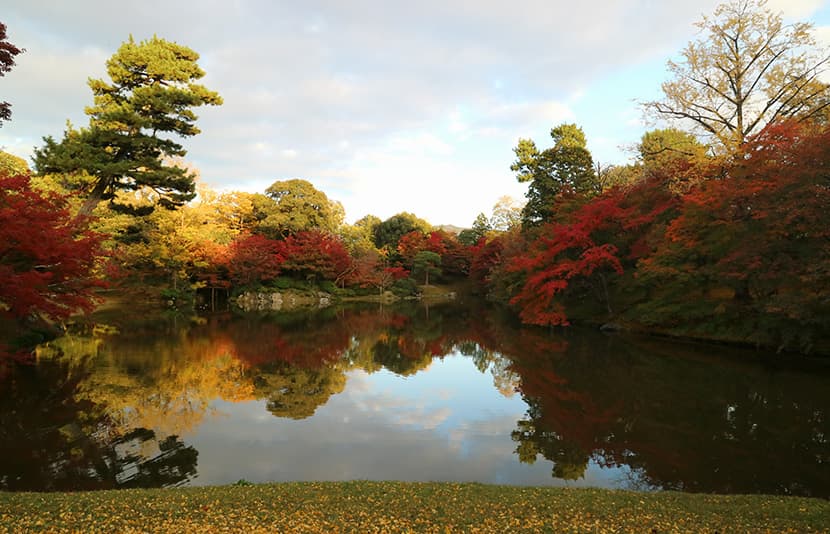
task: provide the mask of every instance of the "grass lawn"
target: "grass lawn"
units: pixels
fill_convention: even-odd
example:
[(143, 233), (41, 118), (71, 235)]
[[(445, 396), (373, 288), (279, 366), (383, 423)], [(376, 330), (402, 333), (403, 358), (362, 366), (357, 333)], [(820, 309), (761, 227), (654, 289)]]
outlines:
[(586, 533), (749, 532), (830, 532), (830, 500), (769, 496), (718, 496), (669, 492), (651, 493), (587, 489), (510, 487), (475, 484), (372, 482), (359, 481), (334, 483), (292, 483), (150, 490), (129, 490), (71, 493), (0, 493), (0, 532), (180, 532), (185, 533), (242, 532), (582, 532)]

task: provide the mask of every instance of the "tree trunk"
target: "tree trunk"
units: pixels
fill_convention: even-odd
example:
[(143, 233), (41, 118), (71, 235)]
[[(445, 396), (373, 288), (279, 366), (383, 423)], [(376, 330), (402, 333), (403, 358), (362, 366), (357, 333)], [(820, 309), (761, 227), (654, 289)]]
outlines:
[(102, 199), (108, 185), (108, 181), (103, 178), (99, 178), (91, 192), (82, 205), (78, 213), (78, 217), (84, 217), (89, 216)]
[(602, 273), (599, 273), (599, 277), (601, 281), (604, 297), (605, 302), (609, 316), (609, 317), (613, 315), (613, 312), (611, 307), (610, 300), (607, 288), (607, 285), (605, 277)]

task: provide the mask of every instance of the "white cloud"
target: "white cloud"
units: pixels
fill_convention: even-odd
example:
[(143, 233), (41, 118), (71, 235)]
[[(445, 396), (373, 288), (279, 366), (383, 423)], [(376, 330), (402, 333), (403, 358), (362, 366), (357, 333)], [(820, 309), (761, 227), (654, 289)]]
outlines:
[(812, 15), (825, 3), (823, 0), (768, 0), (767, 6), (772, 10), (777, 12), (781, 12), (785, 18), (792, 19), (803, 19)]
[(826, 47), (830, 47), (830, 26), (819, 26), (815, 27), (814, 31), (814, 35), (816, 39), (820, 46)]
[[(427, 155), (439, 155), (444, 156), (452, 154), (454, 150), (453, 146), (446, 142), (436, 135), (424, 131), (413, 133), (408, 132), (394, 137), (387, 142), (384, 148), (385, 153), (391, 155), (403, 155), (408, 156), (423, 157)], [(367, 164), (372, 164), (372, 161), (366, 161)]]
[[(692, 23), (711, 10), (718, 1), (654, 3), (646, 0), (594, 3), (536, 0), (507, 3), (495, 0), (427, 0), (411, 3), (358, 0), (354, 2), (323, 1), (312, 4), (258, 1), (147, 2), (123, 4), (92, 0), (56, 4), (47, 0), (27, 0), (3, 9), (11, 41), (28, 49), (12, 72), (2, 79), (3, 99), (13, 103), (14, 119), (0, 128), (0, 144), (25, 157), (43, 135), (60, 135), (66, 118), (84, 124), (83, 108), (92, 101), (85, 79), (103, 75), (105, 61), (130, 34), (141, 40), (154, 34), (190, 46), (199, 52), (207, 86), (219, 91), (225, 101), (223, 107), (198, 110), (202, 134), (185, 142), (190, 158), (201, 170), (206, 181), (221, 187), (256, 191), (277, 179), (303, 177), (346, 205), (348, 218), (354, 220), (369, 211), (382, 215), (411, 210), (435, 223), (468, 224), (478, 211), (487, 211), (500, 195), (522, 196), (508, 168), (517, 137), (545, 136), (549, 128), (562, 121), (599, 124), (608, 118), (590, 118), (592, 87), (609, 75), (648, 62), (662, 63), (695, 35)], [(791, 16), (807, 16), (821, 4), (814, 0), (775, 2)], [(641, 79), (637, 86), (657, 87), (660, 80)]]

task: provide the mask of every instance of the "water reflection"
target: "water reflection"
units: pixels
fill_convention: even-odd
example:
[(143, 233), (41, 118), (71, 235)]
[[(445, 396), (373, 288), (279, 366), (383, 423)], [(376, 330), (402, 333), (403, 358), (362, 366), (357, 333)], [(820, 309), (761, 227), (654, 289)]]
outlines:
[(93, 402), (80, 392), (91, 377), (90, 368), (62, 359), (40, 363), (36, 366), (18, 366), (3, 377), (0, 403), (0, 489), (16, 491), (55, 491), (172, 486), (186, 482), (196, 474), (197, 451), (173, 434), (160, 440), (155, 431), (142, 427), (125, 428), (112, 416), (116, 413), (107, 405)]
[(442, 306), (426, 309), (415, 305), (381, 309), (369, 308), (262, 316), (213, 315), (193, 321), (134, 322), (124, 315), (112, 320), (120, 334), (105, 333), (92, 327), (39, 348), (37, 365), (13, 367), (0, 383), (0, 488), (44, 490), (174, 485), (194, 482), (199, 458), (199, 483), (226, 483), (258, 474), (282, 480), (362, 478), (564, 484), (569, 483), (727, 493), (770, 493), (830, 496), (830, 457), (827, 388), (830, 378), (826, 369), (802, 371), (761, 364), (754, 353), (699, 348), (577, 330), (561, 332), (522, 328), (482, 307)]
[(572, 336), (567, 351), (550, 358), (529, 352), (513, 357), (512, 369), (522, 377), (520, 389), (530, 408), (514, 433), (520, 458), (530, 460), (538, 453), (554, 462), (553, 476), (569, 478), (579, 477), (589, 459), (606, 466), (627, 465), (636, 475), (634, 485), (699, 492), (795, 494), (827, 497), (830, 493), (830, 452), (828, 412), (827, 377), (750, 364), (727, 355), (720, 359), (700, 357), (707, 352), (681, 346), (672, 348), (672, 354), (658, 354), (667, 346), (649, 342), (638, 344), (614, 342), (599, 351), (594, 336)]

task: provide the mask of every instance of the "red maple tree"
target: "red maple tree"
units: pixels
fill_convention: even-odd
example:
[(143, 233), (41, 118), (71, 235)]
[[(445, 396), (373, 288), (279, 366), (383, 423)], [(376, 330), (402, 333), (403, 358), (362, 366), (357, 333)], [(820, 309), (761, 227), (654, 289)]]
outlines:
[(340, 238), (327, 232), (319, 230), (300, 231), (285, 239), (285, 261), (282, 267), (284, 271), (296, 277), (303, 278), (312, 278), (333, 281), (350, 270), (352, 259)]
[(20, 318), (35, 314), (54, 320), (61, 320), (80, 310), (89, 311), (94, 307), (94, 289), (104, 284), (93, 273), (100, 250), (102, 236), (89, 230), (85, 219), (71, 216), (66, 198), (56, 194), (43, 194), (32, 189), (28, 176), (0, 176), (0, 308), (1, 312)]
[(569, 325), (562, 302), (558, 298), (577, 280), (590, 287), (599, 300), (603, 302), (608, 312), (612, 312), (608, 292), (609, 279), (624, 272), (626, 266), (633, 267), (638, 259), (651, 250), (649, 229), (658, 219), (671, 217), (678, 200), (663, 184), (661, 180), (644, 180), (633, 186), (614, 188), (584, 204), (569, 215), (566, 222), (553, 222), (543, 226), (530, 246), (529, 253), (516, 256), (507, 267), (509, 271), (525, 274), (523, 286), (511, 300), (511, 304), (518, 306), (521, 319), (527, 324), (548, 325)]
[(283, 264), (286, 258), (286, 247), (284, 242), (273, 240), (258, 234), (247, 234), (233, 241), (229, 247), (227, 264), (231, 281), (237, 285), (248, 285), (262, 281), (267, 281), (275, 278), (281, 273)]

